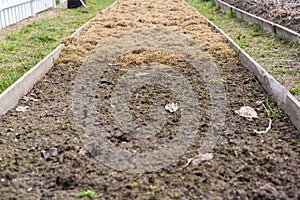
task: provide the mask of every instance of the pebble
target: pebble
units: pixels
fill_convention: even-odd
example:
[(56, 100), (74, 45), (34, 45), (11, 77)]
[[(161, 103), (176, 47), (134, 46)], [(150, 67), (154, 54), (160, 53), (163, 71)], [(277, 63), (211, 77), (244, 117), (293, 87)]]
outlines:
[(167, 168), (166, 168), (169, 173), (174, 173), (174, 168), (171, 166), (167, 166)]
[(68, 145), (66, 148), (66, 151), (75, 150), (75, 146), (70, 145), (72, 146)]
[(237, 168), (233, 171), (237, 174), (240, 173), (241, 170), (238, 168)]
[(10, 182), (9, 181), (5, 179), (1, 179), (2, 184), (5, 186), (11, 185), (10, 184)]
[(100, 82), (103, 83), (108, 83), (108, 80), (104, 78), (103, 80), (102, 78)]
[(273, 166), (266, 166), (267, 171), (270, 172), (271, 172), (273, 168), (271, 167)]

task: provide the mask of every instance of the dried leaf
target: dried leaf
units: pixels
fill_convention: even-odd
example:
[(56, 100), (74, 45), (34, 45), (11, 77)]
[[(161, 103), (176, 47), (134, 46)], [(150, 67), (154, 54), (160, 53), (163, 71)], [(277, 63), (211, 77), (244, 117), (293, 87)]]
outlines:
[(56, 148), (50, 148), (50, 149), (46, 151), (47, 150), (44, 150), (41, 152), (45, 160), (50, 159), (50, 158), (58, 156), (58, 149)]
[(16, 109), (17, 112), (24, 112), (28, 111), (29, 107), (30, 106), (18, 106)]
[(258, 118), (257, 112), (251, 107), (249, 106), (245, 106), (241, 107), (239, 110), (235, 110), (235, 114), (236, 113), (241, 116), (246, 118), (247, 120), (251, 121), (253, 117), (254, 118)]
[(194, 165), (198, 165), (203, 162), (206, 161), (213, 159), (213, 154), (211, 153), (208, 153), (204, 154), (199, 154), (197, 158), (196, 156), (195, 160), (194, 158), (192, 162)]
[(94, 142), (92, 142), (86, 145), (80, 149), (79, 154), (84, 156), (91, 157), (94, 149)]
[(172, 113), (177, 111), (178, 109), (178, 104), (176, 103), (170, 103), (166, 105), (165, 104), (165, 109), (170, 112)]
[(190, 165), (191, 162), (194, 165), (198, 165), (202, 162), (207, 161), (213, 159), (213, 155), (212, 153), (208, 153), (202, 154), (200, 153), (196, 156), (198, 157), (193, 158), (189, 158), (187, 162), (182, 168), (183, 169)]

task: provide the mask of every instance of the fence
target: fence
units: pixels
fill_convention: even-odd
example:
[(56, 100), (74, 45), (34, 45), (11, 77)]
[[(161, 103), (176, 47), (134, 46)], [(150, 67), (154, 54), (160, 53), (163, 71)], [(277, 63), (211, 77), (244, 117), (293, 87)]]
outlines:
[[(56, 1), (54, 0), (0, 0), (0, 29), (10, 25), (27, 18), (36, 15), (36, 13), (43, 11), (51, 7), (56, 7)], [(60, 0), (60, 3), (64, 3), (65, 0)]]

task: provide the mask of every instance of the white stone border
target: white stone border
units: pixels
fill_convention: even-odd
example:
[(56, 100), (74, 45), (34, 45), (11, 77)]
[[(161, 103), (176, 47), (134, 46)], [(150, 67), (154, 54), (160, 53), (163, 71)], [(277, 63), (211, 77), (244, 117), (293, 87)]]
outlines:
[[(54, 59), (58, 58), (61, 51), (65, 48), (64, 44), (60, 44), (58, 47), (49, 54), (42, 60), (27, 72), (13, 84), (8, 88), (0, 94), (0, 116), (4, 114), (9, 110), (16, 106), (19, 100), (31, 90), (35, 83), (41, 79), (54, 65)], [(71, 36), (72, 37), (79, 36), (82, 31), (89, 26), (90, 22), (89, 21), (76, 30)], [(117, 0), (114, 3), (105, 8), (102, 12), (106, 12), (111, 7), (119, 1)]]

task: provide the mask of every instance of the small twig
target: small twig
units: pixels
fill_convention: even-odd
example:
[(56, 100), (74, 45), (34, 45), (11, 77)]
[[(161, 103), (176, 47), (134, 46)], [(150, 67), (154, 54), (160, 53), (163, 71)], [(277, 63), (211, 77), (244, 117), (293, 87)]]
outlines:
[(267, 113), (268, 116), (270, 116), (270, 112), (266, 107), (263, 102), (262, 104), (264, 108)]
[(190, 165), (190, 164), (194, 159), (195, 158), (190, 158), (186, 161), (188, 162), (181, 168), (183, 169)]
[(268, 120), (269, 118), (269, 124), (266, 130), (264, 131), (260, 131), (254, 130), (255, 133), (259, 134), (263, 134), (268, 132), (271, 128), (272, 121), (269, 117)]

